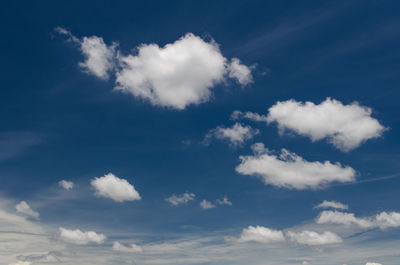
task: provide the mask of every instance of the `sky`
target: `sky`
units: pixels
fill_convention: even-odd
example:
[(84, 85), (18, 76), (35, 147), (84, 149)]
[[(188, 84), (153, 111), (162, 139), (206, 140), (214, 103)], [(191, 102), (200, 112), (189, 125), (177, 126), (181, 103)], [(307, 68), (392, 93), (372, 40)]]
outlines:
[(399, 2), (393, 1), (216, 1), (18, 1), (3, 3), (0, 13), (1, 42), (0, 47), (0, 116), (0, 265), (98, 265), (244, 265), (397, 265), (400, 259), (400, 163), (400, 89), (400, 31)]

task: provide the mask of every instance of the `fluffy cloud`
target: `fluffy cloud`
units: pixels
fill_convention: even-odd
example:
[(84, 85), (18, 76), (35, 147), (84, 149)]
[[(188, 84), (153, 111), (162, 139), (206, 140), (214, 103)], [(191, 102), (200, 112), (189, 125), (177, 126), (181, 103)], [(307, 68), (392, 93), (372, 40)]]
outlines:
[(174, 206), (180, 205), (182, 204), (186, 204), (190, 201), (191, 201), (195, 199), (195, 194), (193, 193), (185, 193), (180, 196), (178, 196), (174, 194), (170, 197), (165, 199), (167, 202)]
[(119, 202), (139, 200), (141, 199), (139, 193), (135, 190), (134, 186), (130, 184), (127, 180), (116, 177), (113, 173), (109, 173), (101, 177), (95, 178), (91, 180), (91, 184), (95, 191), (95, 195), (97, 196), (110, 198), (115, 201)]
[(76, 37), (69, 31), (60, 27), (56, 27), (56, 31), (61, 34), (69, 36), (69, 40), (79, 45), (81, 51), (85, 58), (86, 59), (78, 64), (86, 73), (92, 74), (101, 79), (109, 79), (109, 72), (115, 68), (116, 50), (117, 44), (113, 43), (111, 46), (107, 46), (104, 41), (103, 38), (95, 36), (88, 37), (84, 37), (80, 39)]
[(344, 240), (336, 234), (328, 231), (322, 232), (324, 233), (319, 233), (312, 231), (306, 231), (308, 230), (300, 232), (296, 232), (288, 231), (287, 235), (291, 241), (301, 244), (310, 245), (312, 246), (317, 245), (322, 245), (340, 243)]
[(323, 202), (318, 205), (317, 205), (313, 208), (332, 208), (336, 209), (347, 210), (349, 208), (348, 205), (346, 205), (336, 201), (330, 201), (324, 200)]
[(227, 196), (225, 196), (221, 199), (217, 199), (216, 202), (217, 204), (222, 205), (227, 205), (232, 206), (232, 202), (228, 200), (230, 199), (227, 198)]
[(104, 234), (93, 232), (95, 231), (90, 231), (84, 232), (78, 229), (74, 230), (71, 230), (60, 227), (59, 230), (61, 239), (70, 243), (81, 245), (86, 245), (90, 243), (102, 244), (106, 239), (106, 237)]
[(206, 200), (202, 200), (200, 203), (200, 207), (203, 209), (208, 210), (206, 209), (211, 209), (216, 207), (216, 205), (215, 205), (211, 202)]
[(74, 183), (72, 181), (62, 180), (58, 182), (59, 186), (65, 189), (65, 190), (69, 190), (73, 188), (74, 187)]
[(86, 72), (94, 75), (102, 79), (108, 79), (111, 71), (116, 74), (116, 90), (126, 93), (147, 101), (154, 105), (173, 108), (181, 110), (192, 104), (199, 104), (207, 101), (211, 98), (213, 86), (224, 82), (228, 78), (234, 79), (243, 86), (253, 82), (251, 71), (253, 67), (249, 67), (243, 64), (236, 58), (228, 59), (223, 56), (217, 43), (212, 40), (208, 42), (192, 33), (188, 33), (174, 42), (161, 47), (156, 44), (142, 44), (135, 48), (135, 54), (123, 55), (117, 48), (118, 44), (107, 45), (101, 37), (94, 36), (78, 38), (65, 28), (57, 27), (56, 32), (68, 36), (69, 40), (77, 44), (86, 59), (78, 65)]
[(396, 212), (392, 212), (388, 213), (386, 212), (382, 212), (376, 216), (376, 220), (377, 224), (381, 229), (385, 229), (393, 227), (400, 227), (400, 213)]
[(233, 59), (229, 65), (227, 59), (222, 55), (217, 44), (214, 41), (208, 42), (193, 34), (189, 33), (177, 40), (160, 48), (157, 44), (143, 44), (138, 47), (136, 55), (121, 56), (119, 59), (121, 64), (121, 68), (116, 74), (117, 90), (129, 93), (135, 96), (149, 101), (154, 105), (182, 109), (191, 104), (198, 104), (208, 101), (212, 93), (211, 88), (224, 80), (226, 75), (235, 79), (243, 85), (250, 83), (252, 80), (250, 67), (240, 64), (239, 59)]
[(128, 247), (122, 244), (117, 241), (116, 240), (113, 244), (112, 249), (116, 251), (131, 253), (139, 253), (143, 251), (142, 247), (139, 246), (135, 244), (131, 244)]
[(339, 163), (332, 163), (328, 161), (322, 162), (308, 162), (301, 157), (283, 148), (279, 157), (266, 149), (262, 143), (257, 143), (252, 146), (255, 155), (247, 156), (240, 156), (241, 163), (236, 167), (236, 171), (241, 174), (248, 175), (252, 175), (260, 177), (265, 184), (294, 189), (315, 189), (322, 188), (332, 182), (351, 182), (355, 180), (355, 170), (348, 166), (343, 166)]
[(321, 212), (317, 219), (317, 223), (320, 224), (331, 223), (336, 224), (340, 224), (349, 225), (353, 224), (363, 228), (369, 228), (374, 226), (374, 221), (366, 218), (358, 218), (352, 213), (346, 213), (335, 211), (324, 211), (322, 212)]
[(394, 227), (400, 227), (400, 213), (396, 212), (382, 212), (376, 215), (376, 216), (360, 218), (355, 216), (353, 213), (346, 213), (335, 211), (322, 211), (316, 221), (319, 224), (324, 224), (329, 223), (336, 224), (351, 225), (355, 225), (361, 228), (369, 228), (378, 227), (383, 230)]
[(372, 262), (367, 262), (366, 265), (383, 265), (380, 263), (376, 263), (374, 262), (370, 263)]
[(234, 147), (242, 145), (246, 140), (249, 140), (259, 133), (259, 130), (253, 128), (249, 126), (244, 126), (239, 123), (235, 123), (232, 127), (225, 128), (225, 127), (218, 126), (217, 128), (211, 130), (207, 133), (205, 138), (204, 141), (205, 144), (209, 144), (211, 138), (215, 137), (216, 138), (222, 140), (226, 140)]
[(228, 241), (235, 241), (241, 243), (251, 242), (262, 243), (273, 243), (286, 241), (283, 232), (278, 230), (274, 230), (261, 226), (250, 226), (247, 228), (243, 229), (241, 234), (239, 238), (227, 238)]
[(21, 201), (20, 203), (15, 206), (17, 212), (25, 215), (29, 217), (31, 217), (35, 219), (39, 219), (39, 213), (31, 209), (29, 205), (24, 201)]
[(369, 139), (380, 137), (385, 129), (377, 120), (371, 117), (372, 110), (367, 107), (361, 106), (356, 102), (348, 105), (344, 105), (339, 101), (328, 98), (325, 101), (317, 105), (312, 102), (306, 102), (304, 103), (293, 100), (278, 102), (269, 109), (267, 123), (276, 122), (280, 131), (290, 130), (304, 136), (308, 137), (313, 141), (317, 141), (326, 138), (337, 148), (345, 152), (349, 151), (357, 147)]

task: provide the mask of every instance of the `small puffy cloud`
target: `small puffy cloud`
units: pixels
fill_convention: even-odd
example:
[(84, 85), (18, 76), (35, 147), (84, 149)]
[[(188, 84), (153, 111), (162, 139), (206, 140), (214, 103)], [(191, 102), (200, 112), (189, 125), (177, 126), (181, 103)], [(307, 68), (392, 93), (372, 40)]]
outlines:
[(334, 224), (352, 225), (356, 225), (363, 228), (370, 228), (374, 226), (375, 225), (372, 219), (368, 218), (359, 218), (355, 217), (354, 213), (346, 213), (335, 211), (324, 211), (320, 213), (320, 214), (317, 218), (316, 222), (319, 224), (333, 223)]
[(239, 238), (227, 238), (227, 241), (232, 241), (242, 243), (252, 242), (259, 243), (274, 243), (281, 242), (285, 241), (285, 237), (282, 231), (270, 229), (266, 227), (260, 226), (250, 226), (247, 228), (243, 229), (241, 234)]
[(246, 85), (253, 82), (253, 80), (251, 72), (251, 67), (241, 64), (239, 59), (237, 58), (233, 58), (230, 63), (227, 67), (228, 72), (228, 76), (235, 79), (242, 85)]
[(304, 103), (293, 100), (278, 102), (269, 109), (267, 120), (268, 123), (276, 122), (281, 133), (286, 130), (290, 130), (304, 136), (308, 137), (314, 142), (322, 139), (327, 138), (329, 142), (342, 151), (346, 152), (356, 148), (369, 139), (380, 137), (386, 128), (380, 124), (377, 120), (371, 117), (372, 111), (369, 107), (360, 106), (357, 102), (348, 105), (344, 105), (338, 100), (327, 98), (326, 100), (317, 105), (312, 102), (306, 102)]
[(186, 204), (190, 201), (194, 200), (195, 198), (195, 194), (193, 193), (187, 193), (187, 192), (179, 196), (178, 194), (178, 196), (174, 194), (164, 200), (174, 206), (177, 206), (182, 204)]
[(74, 230), (71, 230), (60, 227), (59, 230), (61, 239), (67, 242), (80, 245), (86, 245), (90, 243), (102, 244), (107, 238), (104, 234), (93, 232), (95, 231), (87, 231), (85, 232), (78, 229)]
[(298, 232), (293, 232), (291, 231), (287, 232), (287, 235), (290, 240), (297, 243), (301, 244), (314, 246), (318, 245), (322, 245), (340, 243), (343, 241), (341, 237), (334, 233), (327, 231), (320, 233), (314, 231), (310, 231), (304, 230), (306, 231)]
[(126, 246), (117, 241), (116, 240), (113, 244), (112, 249), (116, 251), (124, 252), (129, 253), (139, 253), (143, 251), (142, 247), (139, 246), (135, 244), (131, 244), (128, 246)]
[(240, 156), (241, 163), (236, 167), (236, 171), (241, 174), (256, 176), (260, 177), (265, 184), (293, 189), (317, 189), (322, 188), (333, 182), (354, 182), (356, 173), (354, 169), (348, 166), (343, 166), (339, 163), (331, 163), (330, 161), (320, 162), (310, 162), (305, 160), (296, 154), (292, 153), (285, 149), (282, 149), (281, 153), (277, 155), (265, 148), (262, 143), (257, 143), (252, 146), (255, 155), (245, 156)]
[(65, 189), (65, 190), (69, 190), (73, 188), (74, 187), (74, 183), (72, 181), (62, 180), (58, 182), (59, 186)]
[(227, 205), (232, 206), (232, 202), (228, 200), (230, 199), (227, 198), (227, 196), (225, 196), (221, 199), (217, 199), (216, 202), (217, 204), (222, 205)]
[(220, 140), (227, 140), (233, 148), (241, 145), (247, 140), (249, 140), (259, 133), (259, 130), (253, 128), (249, 126), (244, 126), (240, 123), (236, 123), (231, 127), (227, 127), (227, 128), (219, 126), (214, 129), (210, 130), (206, 135), (204, 141), (205, 145), (209, 144), (209, 141), (214, 137)]
[(323, 202), (315, 206), (314, 208), (332, 208), (336, 209), (347, 210), (349, 208), (348, 205), (346, 205), (336, 201), (330, 201), (324, 200)]
[(133, 185), (130, 184), (127, 180), (116, 177), (113, 173), (109, 173), (101, 177), (97, 177), (91, 180), (91, 184), (95, 191), (96, 196), (109, 198), (117, 202), (140, 200), (141, 198), (139, 194), (135, 189)]
[(211, 209), (216, 207), (216, 205), (215, 205), (211, 202), (206, 200), (202, 200), (200, 203), (200, 207), (203, 209), (208, 210), (206, 209)]
[(17, 212), (23, 214), (27, 216), (35, 219), (39, 219), (39, 213), (31, 209), (29, 205), (24, 201), (21, 201), (20, 203), (15, 206)]
[(114, 69), (115, 65), (116, 55), (116, 48), (118, 44), (114, 43), (110, 46), (106, 45), (103, 38), (95, 36), (88, 37), (84, 37), (80, 39), (76, 37), (69, 31), (60, 27), (58, 27), (55, 29), (58, 33), (69, 36), (69, 40), (79, 45), (81, 51), (85, 58), (86, 59), (78, 64), (86, 73), (92, 74), (101, 79), (109, 79), (109, 72)]
[(377, 227), (383, 230), (390, 228), (400, 227), (400, 213), (396, 212), (382, 212), (374, 216), (360, 218), (355, 216), (354, 213), (346, 213), (335, 211), (322, 211), (316, 221), (319, 224), (323, 224), (327, 223), (349, 225), (355, 225), (361, 228), (370, 228)]
[(193, 34), (189, 33), (178, 40), (163, 47), (160, 47), (156, 44), (143, 44), (137, 47), (137, 55), (120, 56), (121, 69), (116, 74), (117, 76), (116, 81), (117, 85), (116, 89), (149, 101), (154, 105), (169, 107), (177, 109), (183, 109), (192, 104), (199, 104), (208, 101), (212, 94), (211, 90), (215, 85), (223, 82), (227, 73), (229, 77), (237, 79), (240, 84), (245, 85), (252, 81), (250, 68), (241, 64), (237, 59), (233, 59), (229, 65), (227, 59), (222, 55), (217, 44), (214, 41), (208, 42)]

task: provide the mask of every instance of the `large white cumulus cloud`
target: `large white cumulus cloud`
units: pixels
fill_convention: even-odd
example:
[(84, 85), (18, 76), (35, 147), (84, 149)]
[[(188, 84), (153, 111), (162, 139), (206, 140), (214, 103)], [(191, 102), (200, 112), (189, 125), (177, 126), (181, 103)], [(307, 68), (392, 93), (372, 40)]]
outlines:
[(357, 103), (346, 105), (337, 100), (328, 98), (319, 105), (309, 101), (304, 103), (293, 100), (278, 102), (269, 109), (269, 113), (266, 120), (270, 123), (276, 122), (280, 131), (289, 130), (293, 131), (301, 135), (309, 137), (313, 141), (317, 141), (326, 138), (337, 148), (345, 152), (349, 151), (357, 147), (365, 141), (369, 139), (380, 137), (385, 129), (377, 120), (371, 117), (372, 111), (370, 108), (361, 106)]
[(333, 182), (351, 182), (355, 180), (355, 170), (348, 166), (343, 166), (339, 163), (332, 163), (328, 161), (322, 162), (317, 161), (311, 162), (307, 161), (301, 157), (284, 149), (277, 155), (265, 148), (262, 143), (257, 143), (252, 146), (255, 155), (243, 156), (240, 157), (241, 163), (236, 167), (236, 171), (241, 174), (248, 175), (252, 175), (260, 177), (265, 184), (294, 189), (315, 189), (322, 188)]
[(57, 32), (68, 36), (70, 40), (78, 44), (85, 60), (79, 64), (87, 73), (92, 74), (102, 79), (108, 79), (111, 72), (115, 74), (116, 90), (126, 93), (147, 101), (154, 105), (172, 108), (181, 110), (192, 104), (198, 104), (208, 101), (212, 95), (212, 88), (216, 85), (222, 83), (228, 78), (234, 79), (243, 86), (253, 82), (251, 71), (253, 67), (249, 67), (241, 63), (238, 58), (227, 59), (222, 54), (217, 43), (212, 40), (208, 42), (190, 32), (179, 39), (162, 47), (155, 43), (138, 45), (134, 53), (125, 55), (117, 49), (118, 44), (107, 45), (102, 38), (96, 36), (77, 38), (68, 30), (58, 27)]

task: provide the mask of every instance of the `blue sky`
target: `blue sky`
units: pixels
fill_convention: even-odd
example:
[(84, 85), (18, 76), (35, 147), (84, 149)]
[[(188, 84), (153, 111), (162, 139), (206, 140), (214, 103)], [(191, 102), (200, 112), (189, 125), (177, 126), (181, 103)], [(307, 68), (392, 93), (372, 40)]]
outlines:
[(67, 264), (206, 264), (217, 265), (234, 264), (274, 265), (309, 264), (330, 265), (399, 264), (400, 209), (398, 197), (400, 186), (400, 154), (399, 83), (400, 31), (399, 4), (394, 1), (339, 1), (323, 3), (319, 1), (202, 1), (154, 1), (147, 3), (135, 1), (58, 2), (44, 1), (34, 2), (5, 3), (0, 11), (1, 42), (0, 151), (0, 263), (8, 265)]

